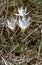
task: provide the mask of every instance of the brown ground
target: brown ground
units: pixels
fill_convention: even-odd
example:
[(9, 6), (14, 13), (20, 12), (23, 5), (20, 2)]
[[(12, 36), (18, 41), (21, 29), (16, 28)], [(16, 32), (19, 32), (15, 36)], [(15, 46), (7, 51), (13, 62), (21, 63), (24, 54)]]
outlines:
[[(39, 44), (42, 36), (41, 31), (42, 24), (41, 26), (42, 22), (42, 6), (36, 3), (30, 1), (26, 3), (25, 1), (25, 3), (21, 0), (21, 3), (20, 0), (18, 1), (20, 2), (15, 1), (11, 1), (10, 4), (8, 1), (9, 5), (5, 4), (2, 2), (0, 2), (0, 65), (42, 65), (42, 50), (39, 54)], [(29, 29), (28, 27), (24, 33), (22, 33), (20, 27), (19, 29), (18, 25), (15, 31), (13, 30), (9, 30), (11, 29), (7, 28), (6, 23), (7, 18), (11, 17), (9, 16), (14, 16), (14, 12), (18, 12), (17, 11), (17, 8), (21, 6), (21, 5), (27, 7), (28, 11), (31, 11), (29, 15), (30, 17), (31, 15), (32, 23), (29, 27)], [(16, 10), (14, 10), (15, 8)]]

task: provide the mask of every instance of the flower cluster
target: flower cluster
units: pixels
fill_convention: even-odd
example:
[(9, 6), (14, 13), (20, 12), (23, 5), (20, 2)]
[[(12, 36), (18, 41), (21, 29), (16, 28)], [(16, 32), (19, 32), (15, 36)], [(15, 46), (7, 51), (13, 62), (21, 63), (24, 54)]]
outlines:
[[(16, 24), (23, 30), (25, 30), (28, 26), (29, 28), (30, 23), (31, 25), (31, 20), (30, 15), (27, 19), (26, 16), (26, 15), (30, 14), (28, 13), (30, 12), (26, 13), (27, 12), (27, 8), (23, 9), (25, 8), (21, 7), (19, 8), (18, 9), (18, 13), (20, 14), (16, 14), (15, 12), (15, 15), (19, 17), (17, 21), (17, 19), (14, 19), (13, 15), (10, 19), (11, 20), (7, 20), (7, 26), (11, 29), (15, 29), (16, 25)], [(21, 18), (22, 16), (22, 20)]]

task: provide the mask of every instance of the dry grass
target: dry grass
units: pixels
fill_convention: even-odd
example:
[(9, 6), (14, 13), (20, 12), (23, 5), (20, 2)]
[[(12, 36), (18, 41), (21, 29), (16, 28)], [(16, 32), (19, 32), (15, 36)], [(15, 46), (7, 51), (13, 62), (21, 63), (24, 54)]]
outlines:
[[(31, 1), (29, 1), (26, 3), (21, 0), (20, 2), (20, 0), (16, 1), (18, 0), (13, 0), (9, 2), (9, 0), (6, 1), (8, 2), (4, 1), (3, 3), (3, 0), (1, 0), (0, 3), (0, 65), (42, 65), (42, 50), (40, 54), (39, 54), (38, 50), (39, 52), (39, 43), (41, 38), (42, 40), (41, 36), (42, 37), (41, 31), (42, 23), (42, 6), (38, 4)], [(6, 25), (7, 18), (11, 18), (9, 17), (14, 16), (15, 18), (14, 13), (17, 12), (18, 7), (21, 6), (21, 5), (27, 7), (28, 11), (31, 11), (29, 15), (31, 16), (32, 22), (32, 23), (29, 27), (29, 29), (28, 27), (24, 33), (22, 33), (20, 27), (19, 29), (18, 25), (15, 31), (13, 29), (13, 31), (9, 29)]]

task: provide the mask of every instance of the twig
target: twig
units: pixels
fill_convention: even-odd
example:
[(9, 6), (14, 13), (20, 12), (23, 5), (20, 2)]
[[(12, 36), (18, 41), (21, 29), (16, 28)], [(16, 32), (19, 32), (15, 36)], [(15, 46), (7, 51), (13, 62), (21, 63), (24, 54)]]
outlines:
[(8, 45), (0, 45), (0, 47), (6, 47)]
[(7, 65), (7, 64), (4, 58), (2, 57), (1, 57), (3, 61), (5, 64), (6, 65)]
[(7, 20), (8, 9), (9, 0), (7, 0), (7, 9), (5, 17)]
[(29, 35), (25, 36), (27, 37), (23, 39), (22, 42), (24, 41), (31, 35), (36, 31), (37, 31), (38, 28), (42, 26), (42, 24), (40, 25), (38, 25), (40, 26), (35, 29), (34, 28), (34, 32), (33, 30)]
[(9, 52), (8, 56), (20, 45), (18, 44), (14, 47), (16, 48), (14, 48)]

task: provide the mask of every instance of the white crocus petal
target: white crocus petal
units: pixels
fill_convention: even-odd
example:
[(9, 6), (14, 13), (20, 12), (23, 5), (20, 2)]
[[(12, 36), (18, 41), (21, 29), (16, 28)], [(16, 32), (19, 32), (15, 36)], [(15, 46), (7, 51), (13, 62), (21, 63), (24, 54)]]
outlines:
[(14, 22), (10, 22), (7, 18), (7, 27), (8, 27), (12, 30), (16, 29), (15, 28), (15, 23)]
[(21, 16), (24, 16), (26, 13), (27, 9), (25, 8), (24, 10), (23, 7), (20, 8), (18, 8), (18, 11)]
[(15, 13), (16, 16), (20, 16), (20, 14), (17, 14)]
[(25, 14), (27, 11), (27, 7), (25, 7)]
[(27, 15), (32, 11), (28, 11), (30, 12), (23, 14), (19, 14), (15, 13), (16, 16), (22, 16), (22, 17)]
[(21, 19), (19, 19), (19, 25), (22, 30), (25, 30), (28, 26), (29, 28), (29, 26), (31, 23), (31, 18), (29, 16), (27, 20), (24, 16), (21, 21)]
[(31, 11), (29, 11), (29, 12), (24, 15), (28, 15)]
[(15, 24), (16, 20), (17, 19), (14, 19), (13, 15), (11, 18), (10, 16), (10, 21)]
[(10, 29), (14, 30), (16, 25), (15, 22), (16, 22), (16, 18), (15, 20), (13, 16), (11, 17), (10, 17), (9, 21), (7, 18), (7, 25)]

